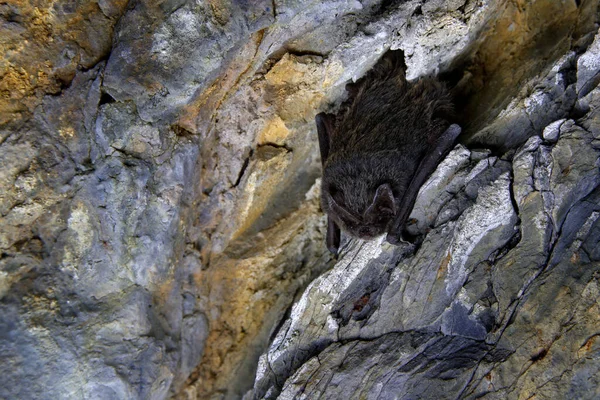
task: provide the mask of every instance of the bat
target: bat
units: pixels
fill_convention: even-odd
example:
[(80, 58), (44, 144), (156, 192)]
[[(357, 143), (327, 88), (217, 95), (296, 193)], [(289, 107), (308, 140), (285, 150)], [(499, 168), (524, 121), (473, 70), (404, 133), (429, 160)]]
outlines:
[(433, 77), (424, 77), (414, 82), (407, 82), (402, 51), (390, 51), (360, 80), (346, 87), (349, 97), (336, 115), (321, 113), (315, 116), (323, 171), (322, 180), (321, 205), (328, 218), (326, 241), (328, 249), (336, 255), (339, 247), (341, 235), (340, 228), (353, 237), (369, 240), (387, 233), (386, 241), (398, 245), (402, 240), (402, 232), (421, 186), (451, 149), (462, 130), (459, 126), (450, 122), (454, 108), (450, 94), (443, 84)]

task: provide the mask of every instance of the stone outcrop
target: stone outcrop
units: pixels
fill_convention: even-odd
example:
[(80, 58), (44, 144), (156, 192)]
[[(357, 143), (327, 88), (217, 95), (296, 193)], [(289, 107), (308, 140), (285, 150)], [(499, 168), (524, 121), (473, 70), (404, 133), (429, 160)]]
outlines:
[(342, 398), (347, 397), (400, 398), (506, 398), (535, 395), (544, 398), (596, 398), (599, 368), (595, 340), (600, 321), (596, 312), (599, 268), (597, 227), (600, 208), (600, 150), (597, 135), (571, 120), (561, 120), (544, 130), (545, 140), (535, 135), (516, 152), (511, 163), (494, 157), (473, 153), (461, 146), (454, 150), (422, 189), (417, 204), (427, 202), (435, 207), (418, 207), (413, 214), (415, 232), (420, 225), (428, 231), (422, 243), (399, 248), (378, 242), (365, 243), (349, 242), (335, 267), (312, 282), (294, 307), (267, 353), (262, 357), (255, 387), (258, 398)]
[[(600, 256), (600, 42), (597, 0), (258, 1), (108, 0), (46, 3), (12, 0), (1, 4), (0, 125), (0, 398), (174, 398), (189, 399), (284, 398), (530, 398), (594, 398), (599, 396), (598, 303)], [(320, 111), (335, 111), (345, 97), (344, 84), (363, 75), (388, 48), (404, 51), (409, 79), (436, 73), (453, 87), (463, 133), (461, 141), (422, 188), (407, 227), (414, 240), (395, 247), (378, 240), (366, 243), (344, 239), (339, 259), (333, 259), (324, 246), (325, 221), (318, 204), (320, 165), (314, 117)]]

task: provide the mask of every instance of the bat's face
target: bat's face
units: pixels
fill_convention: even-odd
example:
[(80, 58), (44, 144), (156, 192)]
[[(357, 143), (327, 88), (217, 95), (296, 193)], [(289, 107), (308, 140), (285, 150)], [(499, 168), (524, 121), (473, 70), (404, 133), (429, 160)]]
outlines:
[[(396, 214), (396, 201), (393, 195), (390, 185), (386, 183), (379, 186), (376, 190), (374, 195), (363, 194), (363, 196), (368, 196), (368, 198), (356, 199), (356, 192), (345, 193), (334, 187), (329, 187), (324, 189), (322, 199), (322, 205), (325, 212), (346, 232), (352, 236), (365, 240), (369, 240), (379, 236), (387, 232), (389, 226)], [(357, 204), (366, 204), (361, 207), (356, 207)], [(355, 196), (351, 198), (347, 196)]]

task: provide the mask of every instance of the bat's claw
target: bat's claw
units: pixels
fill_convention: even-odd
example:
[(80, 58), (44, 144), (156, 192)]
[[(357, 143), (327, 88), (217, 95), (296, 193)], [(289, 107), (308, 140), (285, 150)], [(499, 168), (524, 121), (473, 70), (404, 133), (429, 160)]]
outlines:
[(335, 256), (338, 254), (339, 247), (337, 245), (333, 244), (328, 244), (328, 246), (327, 247), (330, 253)]
[(402, 242), (403, 242), (402, 238), (402, 234), (388, 233), (386, 237), (386, 241), (391, 244), (394, 245), (398, 245)]

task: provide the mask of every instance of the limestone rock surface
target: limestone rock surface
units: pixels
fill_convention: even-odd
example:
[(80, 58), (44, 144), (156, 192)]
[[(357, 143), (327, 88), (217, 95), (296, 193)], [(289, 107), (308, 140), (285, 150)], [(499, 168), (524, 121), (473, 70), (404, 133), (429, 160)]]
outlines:
[[(51, 399), (454, 398), (597, 398), (599, 386), (600, 162), (600, 21), (598, 0), (409, 0), (241, 1), (219, 0), (83, 0), (59, 2), (9, 0), (0, 3), (0, 293), (0, 398)], [(319, 207), (320, 164), (314, 117), (321, 111), (335, 111), (345, 97), (345, 84), (360, 77), (389, 49), (404, 51), (408, 79), (432, 73), (447, 81), (456, 97), (462, 140), (422, 188), (407, 229), (415, 239), (396, 248), (379, 240), (366, 243), (344, 239), (341, 256), (335, 260), (324, 247), (325, 219)]]

